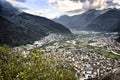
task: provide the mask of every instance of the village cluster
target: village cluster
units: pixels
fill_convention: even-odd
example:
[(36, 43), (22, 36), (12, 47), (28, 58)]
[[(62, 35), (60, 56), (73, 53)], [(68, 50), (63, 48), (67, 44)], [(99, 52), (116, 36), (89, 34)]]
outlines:
[[(35, 45), (26, 45), (27, 49), (27, 51), (23, 51), (23, 54), (29, 54), (29, 50), (36, 47), (41, 50), (45, 52), (47, 57), (48, 56), (51, 54), (56, 55), (57, 53), (61, 53), (61, 57), (60, 57), (57, 59), (62, 58), (60, 59), (65, 58), (63, 59), (73, 64), (75, 72), (76, 72), (76, 76), (78, 76), (80, 80), (85, 80), (92, 78), (98, 78), (102, 76), (107, 73), (116, 71), (119, 67), (120, 69), (120, 52), (119, 54), (120, 48), (120, 44), (115, 42), (114, 41), (110, 35), (109, 37), (109, 33), (107, 36), (103, 35), (95, 35), (95, 34), (89, 37), (85, 37), (84, 34), (82, 38), (81, 36), (74, 38), (76, 39), (65, 39), (61, 36), (58, 36), (52, 35), (52, 37), (48, 37), (42, 41), (37, 41), (33, 44)], [(113, 54), (119, 56), (118, 58), (114, 58), (103, 56), (105, 55), (99, 54), (101, 53), (100, 51), (96, 52), (96, 48), (98, 48), (102, 51), (106, 51), (111, 53), (109, 54)], [(87, 46), (93, 47), (92, 48), (92, 49), (88, 47)]]

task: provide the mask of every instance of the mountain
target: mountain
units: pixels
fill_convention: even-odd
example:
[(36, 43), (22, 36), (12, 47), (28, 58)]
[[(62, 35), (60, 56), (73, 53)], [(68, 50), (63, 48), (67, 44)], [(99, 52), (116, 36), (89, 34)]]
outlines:
[(69, 24), (68, 23), (72, 20), (70, 16), (66, 15), (62, 15), (64, 16), (61, 16), (58, 18), (53, 19), (53, 21), (57, 22), (64, 25), (65, 26), (69, 28), (70, 28)]
[(39, 39), (44, 36), (47, 35), (47, 34), (41, 31), (37, 32), (33, 30), (25, 28), (21, 26), (15, 24), (4, 18), (0, 16), (0, 26), (1, 24), (0, 29), (0, 45), (5, 44), (12, 46), (16, 46), (28, 43), (31, 43), (31, 41), (35, 41), (35, 40)]
[(6, 44), (12, 46), (16, 46), (25, 44), (35, 42), (33, 41), (39, 40), (44, 37), (52, 33), (59, 34), (71, 34), (70, 30), (64, 26), (60, 24), (43, 17), (37, 16), (30, 14), (22, 12), (21, 12), (15, 8), (9, 3), (5, 1), (0, 1), (0, 45)]
[[(118, 9), (112, 9), (108, 8), (110, 9), (99, 10), (95, 10), (93, 9), (89, 10), (86, 12), (85, 13), (73, 16), (69, 17), (71, 16), (63, 17), (65, 16), (61, 16), (60, 18), (58, 18), (55, 19), (53, 20), (64, 25), (71, 29), (81, 30), (90, 31), (99, 31), (97, 32), (101, 31), (108, 32), (113, 32), (120, 31), (120, 26), (119, 28), (120, 24), (120, 10)], [(66, 22), (64, 21), (65, 19), (66, 21)]]
[(55, 22), (43, 17), (33, 15), (26, 13), (20, 13), (20, 14), (13, 16), (11, 20), (12, 21), (16, 24), (19, 25), (24, 26), (30, 29), (38, 31), (38, 30), (42, 30), (44, 32), (48, 34), (53, 33), (67, 34), (70, 33), (69, 29), (68, 29), (62, 25), (58, 23)]
[(119, 32), (120, 30), (120, 11), (116, 9), (112, 9), (108, 11), (101, 15), (100, 15), (93, 20), (92, 21), (92, 22), (85, 27), (87, 30), (101, 31), (115, 32)]
[(68, 27), (68, 28), (75, 29), (80, 29), (84, 28), (84, 26), (90, 22), (92, 21), (90, 20), (92, 20), (96, 17), (95, 12), (97, 11), (93, 9), (91, 10), (90, 10), (82, 14), (73, 16), (69, 16), (65, 17), (67, 15), (64, 15), (58, 18), (56, 18), (53, 20), (64, 25)]
[(19, 10), (14, 7), (8, 2), (4, 0), (0, 0), (0, 15), (6, 17), (10, 17), (15, 15), (19, 13)]

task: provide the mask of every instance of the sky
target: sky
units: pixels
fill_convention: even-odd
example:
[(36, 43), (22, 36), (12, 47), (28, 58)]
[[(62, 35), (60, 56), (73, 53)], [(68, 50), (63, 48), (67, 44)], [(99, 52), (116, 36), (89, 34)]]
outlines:
[(46, 17), (51, 19), (57, 17), (58, 17), (62, 15), (68, 15), (70, 16), (82, 13), (90, 9), (95, 9), (99, 10), (109, 8), (119, 8), (120, 6), (120, 0), (6, 0), (9, 2), (14, 6), (18, 8), (22, 11), (32, 14), (41, 16)]

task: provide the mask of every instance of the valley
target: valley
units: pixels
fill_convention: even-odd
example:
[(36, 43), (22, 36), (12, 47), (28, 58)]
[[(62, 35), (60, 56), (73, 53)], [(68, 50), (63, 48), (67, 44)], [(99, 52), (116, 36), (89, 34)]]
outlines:
[[(0, 80), (120, 80), (120, 9), (116, 7), (111, 7), (116, 5), (120, 5), (120, 3), (115, 3), (111, 0), (105, 0), (102, 2), (99, 0), (0, 0)], [(107, 8), (99, 9), (97, 8), (104, 3)], [(75, 6), (71, 4), (79, 4), (79, 6), (75, 5)], [(70, 1), (70, 5), (68, 8), (67, 6)], [(86, 5), (90, 8), (85, 8)], [(60, 10), (57, 10), (57, 7), (59, 7)], [(77, 8), (77, 7), (81, 7), (82, 9)], [(55, 5), (59, 5), (53, 8)], [(71, 9), (75, 7), (76, 9)], [(70, 8), (70, 10), (66, 10)], [(74, 14), (77, 12), (78, 14)]]
[[(52, 34), (43, 39), (39, 41), (35, 41), (34, 45), (28, 44), (27, 45), (23, 47), (27, 49), (23, 50), (20, 48), (18, 49), (16, 46), (15, 50), (21, 51), (22, 50), (22, 52), (26, 57), (32, 49), (38, 49), (42, 51), (46, 54), (46, 56), (54, 55), (61, 54), (61, 56), (57, 58), (58, 60), (60, 59), (64, 60), (69, 63), (73, 65), (75, 70), (76, 74), (80, 80), (85, 79), (93, 78), (97, 80), (102, 77), (107, 73), (115, 72), (120, 66), (120, 43), (116, 42), (115, 40), (117, 37), (117, 33), (105, 33), (95, 32), (77, 31), (73, 31), (74, 34), (69, 36), (64, 36), (60, 35)], [(63, 64), (64, 67), (67, 64)]]

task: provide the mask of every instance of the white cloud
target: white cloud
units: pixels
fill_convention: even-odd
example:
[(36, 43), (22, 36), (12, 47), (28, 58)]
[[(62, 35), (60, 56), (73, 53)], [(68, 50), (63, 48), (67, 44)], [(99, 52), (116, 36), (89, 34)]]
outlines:
[(15, 0), (5, 0), (9, 2), (14, 6), (18, 6), (22, 4), (24, 4), (20, 2)]
[(65, 14), (67, 12), (77, 10), (82, 9), (83, 4), (80, 2), (75, 2), (68, 0), (49, 0), (49, 4), (56, 8), (57, 9), (62, 13)]
[[(82, 12), (80, 11), (84, 11), (90, 9), (97, 8), (102, 9), (106, 7), (106, 5), (105, 0), (94, 0), (92, 4), (89, 0), (85, 0), (82, 2), (79, 1), (81, 0), (49, 0), (49, 4), (51, 5), (60, 11), (65, 14), (71, 15), (72, 14), (73, 15), (79, 13), (80, 13)], [(74, 14), (70, 13), (70, 11), (71, 13), (72, 11), (73, 13), (74, 11)], [(81, 12), (78, 12), (78, 11), (79, 9), (79, 11)], [(76, 13), (75, 12), (76, 11), (77, 11)]]
[(6, 0), (12, 2), (14, 1), (19, 2), (26, 2), (26, 0)]
[[(18, 1), (20, 0), (6, 0), (8, 1), (14, 5), (15, 6), (20, 7), (18, 8), (22, 9), (22, 11), (33, 14), (43, 16), (48, 18), (52, 18), (60, 15), (66, 15), (64, 14), (69, 15), (71, 15), (69, 16), (79, 14), (89, 9), (103, 9), (111, 7), (110, 8), (116, 7), (119, 8), (120, 6), (120, 0), (47, 0), (49, 5), (47, 5), (51, 8), (38, 9), (34, 8), (29, 6), (29, 7), (25, 4), (21, 2)], [(26, 1), (26, 3), (29, 2), (34, 3), (38, 1), (39, 3), (39, 0), (22, 0), (22, 1)], [(44, 0), (40, 0), (40, 1), (45, 2), (43, 1), (47, 2)], [(35, 3), (34, 5), (36, 5)], [(55, 10), (57, 11), (54, 11)]]
[(29, 13), (35, 15), (46, 17), (50, 19), (52, 19), (60, 15), (59, 13), (55, 12), (53, 14), (53, 11), (52, 13), (50, 9), (38, 9), (34, 10), (26, 9), (22, 11), (25, 11), (23, 12)]
[(116, 7), (120, 7), (120, 0), (113, 0), (113, 2), (118, 4), (119, 6)]
[[(73, 14), (73, 15), (81, 12), (82, 11), (85, 11), (89, 9), (103, 9), (111, 7), (118, 7), (118, 3), (120, 3), (120, 0), (49, 0), (49, 4), (51, 5), (63, 13), (66, 14), (70, 15)], [(108, 1), (112, 3), (107, 3)], [(79, 10), (80, 12), (78, 12)], [(76, 10), (76, 13), (75, 12)], [(70, 13), (71, 12), (73, 13)]]

